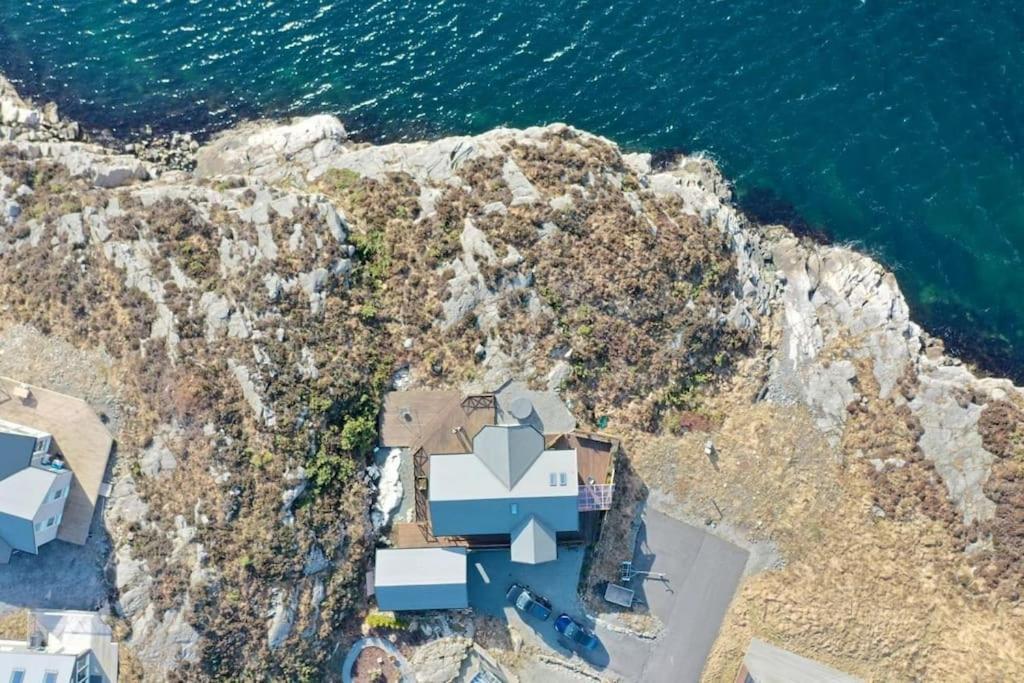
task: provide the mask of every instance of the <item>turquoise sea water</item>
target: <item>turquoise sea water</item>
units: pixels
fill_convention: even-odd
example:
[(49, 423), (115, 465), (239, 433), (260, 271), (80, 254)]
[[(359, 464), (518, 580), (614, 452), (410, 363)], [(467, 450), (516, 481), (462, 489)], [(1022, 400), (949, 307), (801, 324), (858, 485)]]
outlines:
[(761, 0), (597, 1), (454, 0), (356, 3), (324, 0), (1, 0), (0, 5), (0, 69), (31, 95), (59, 101), (64, 112), (94, 127), (124, 132), (148, 123), (159, 129), (211, 131), (240, 117), (326, 111), (339, 114), (353, 131), (370, 139), (389, 140), (484, 130), (500, 124), (522, 126), (559, 120), (608, 136), (628, 148), (706, 150), (719, 159), (747, 207), (763, 216), (788, 218), (840, 241), (854, 243), (896, 269), (917, 319), (958, 351), (998, 371), (1024, 377), (1024, 35), (1024, 4), (1018, 0), (848, 1), (765, 2)]

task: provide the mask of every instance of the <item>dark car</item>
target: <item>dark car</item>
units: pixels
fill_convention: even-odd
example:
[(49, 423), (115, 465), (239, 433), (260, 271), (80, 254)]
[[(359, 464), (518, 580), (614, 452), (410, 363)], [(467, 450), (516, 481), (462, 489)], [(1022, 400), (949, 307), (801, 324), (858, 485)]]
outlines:
[(541, 620), (547, 620), (551, 613), (551, 606), (549, 602), (543, 598), (533, 594), (527, 589), (518, 584), (514, 583), (508, 590), (506, 594), (507, 599), (519, 610), (524, 613), (529, 614)]
[(584, 650), (592, 650), (596, 648), (598, 644), (598, 640), (596, 636), (566, 614), (562, 614), (554, 621), (554, 627), (557, 632), (568, 639), (572, 641), (575, 645)]

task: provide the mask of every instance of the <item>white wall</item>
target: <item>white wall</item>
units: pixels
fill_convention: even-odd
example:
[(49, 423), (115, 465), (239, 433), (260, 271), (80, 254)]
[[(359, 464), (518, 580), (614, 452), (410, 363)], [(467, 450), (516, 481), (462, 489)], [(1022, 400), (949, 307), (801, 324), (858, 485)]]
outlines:
[[(56, 477), (47, 494), (44, 504), (40, 506), (33, 520), (36, 544), (37, 548), (42, 545), (55, 539), (58, 531), (72, 482), (72, 475), (71, 471), (64, 471)], [(61, 494), (58, 498), (54, 497), (59, 490)], [(47, 524), (52, 519), (52, 525)]]

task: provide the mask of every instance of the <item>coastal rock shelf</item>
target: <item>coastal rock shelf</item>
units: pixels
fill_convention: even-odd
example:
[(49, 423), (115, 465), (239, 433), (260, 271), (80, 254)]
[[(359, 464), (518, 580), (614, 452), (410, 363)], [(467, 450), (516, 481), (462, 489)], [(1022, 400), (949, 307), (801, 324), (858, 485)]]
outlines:
[[(1024, 560), (1009, 550), (1024, 532), (1012, 524), (1016, 419), (1024, 414), (1024, 394), (1008, 380), (992, 378), (952, 357), (912, 320), (895, 276), (863, 253), (798, 237), (784, 226), (753, 224), (732, 204), (729, 184), (712, 161), (698, 153), (655, 164), (647, 153), (624, 154), (612, 141), (560, 124), (410, 143), (371, 145), (350, 140), (341, 121), (330, 115), (240, 125), (199, 146), (183, 139), (170, 160), (139, 144), (115, 150), (85, 138), (75, 123), (23, 99), (0, 76), (0, 321), (30, 324), (84, 347), (102, 347), (120, 362), (122, 400), (133, 408), (122, 432), (109, 510), (111, 607), (123, 621), (128, 645), (151, 676), (306, 675), (325, 663), (328, 645), (362, 607), (362, 574), (379, 530), (370, 521), (374, 487), (348, 456), (366, 447), (337, 421), (339, 411), (367, 411), (396, 369), (407, 383), (486, 391), (511, 378), (564, 390), (581, 419), (610, 415), (639, 442), (668, 432), (669, 415), (683, 431), (712, 432), (718, 416), (699, 410), (699, 397), (746, 388), (739, 403), (805, 411), (841, 467), (860, 466), (872, 482), (864, 513), (881, 520), (899, 518), (913, 504), (945, 525), (966, 562), (990, 557), (979, 593), (1011, 600)], [(872, 666), (853, 649), (837, 654), (848, 671)]]

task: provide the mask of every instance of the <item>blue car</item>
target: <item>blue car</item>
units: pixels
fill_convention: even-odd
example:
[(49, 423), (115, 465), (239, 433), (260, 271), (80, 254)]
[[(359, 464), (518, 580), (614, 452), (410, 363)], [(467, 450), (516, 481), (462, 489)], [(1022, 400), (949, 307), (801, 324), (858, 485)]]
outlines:
[(598, 640), (596, 636), (566, 614), (562, 613), (554, 622), (554, 627), (557, 632), (574, 643), (580, 649), (589, 651), (595, 649), (598, 644)]

